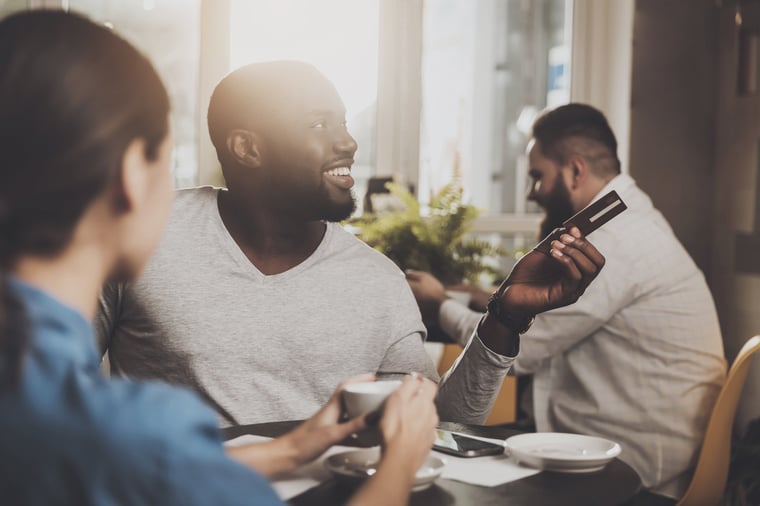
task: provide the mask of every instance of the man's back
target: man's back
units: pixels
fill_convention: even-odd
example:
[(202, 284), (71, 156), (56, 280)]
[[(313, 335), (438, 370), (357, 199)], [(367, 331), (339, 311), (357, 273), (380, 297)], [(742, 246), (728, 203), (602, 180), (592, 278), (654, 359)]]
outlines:
[(538, 430), (569, 431), (610, 437), (620, 442), (623, 448), (622, 458), (631, 464), (642, 476), (645, 485), (667, 495), (680, 496), (690, 476), (683, 472), (694, 464), (708, 414), (726, 374), (719, 324), (711, 295), (702, 274), (675, 237), (666, 221), (628, 176), (622, 175), (613, 180), (601, 193), (615, 188), (630, 208), (591, 237), (608, 259), (605, 268), (583, 298), (573, 305), (540, 315), (523, 340), (520, 354), (515, 364), (516, 372), (534, 372), (534, 407)]

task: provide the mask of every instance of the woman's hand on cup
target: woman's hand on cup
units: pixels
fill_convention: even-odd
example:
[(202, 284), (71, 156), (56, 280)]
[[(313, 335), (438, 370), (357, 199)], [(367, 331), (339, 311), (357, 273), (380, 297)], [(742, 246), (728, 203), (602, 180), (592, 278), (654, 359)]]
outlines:
[(354, 433), (359, 432), (367, 426), (364, 416), (359, 416), (347, 421), (341, 421), (343, 409), (341, 399), (342, 393), (346, 385), (359, 382), (367, 382), (375, 380), (375, 374), (365, 374), (342, 382), (333, 393), (328, 401), (320, 410), (289, 433), (285, 437), (289, 439), (295, 453), (297, 464), (303, 464), (316, 458), (333, 445)]
[(435, 383), (419, 375), (414, 374), (406, 377), (400, 387), (389, 396), (385, 403), (380, 425), (383, 443), (383, 458), (397, 458), (399, 462), (409, 466), (409, 471), (414, 475), (429, 454), (435, 438), (435, 429), (439, 421), (434, 401), (438, 388)]

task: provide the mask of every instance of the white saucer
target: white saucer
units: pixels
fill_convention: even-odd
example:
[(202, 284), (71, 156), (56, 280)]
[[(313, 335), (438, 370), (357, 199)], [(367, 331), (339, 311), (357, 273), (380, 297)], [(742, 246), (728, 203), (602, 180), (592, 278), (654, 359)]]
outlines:
[(546, 470), (570, 473), (584, 473), (598, 471), (604, 468), (608, 462), (620, 454), (621, 448), (617, 443), (601, 438), (574, 434), (558, 433), (531, 433), (514, 436), (507, 439), (505, 443), (507, 450), (519, 463)]
[[(374, 474), (380, 455), (379, 447), (344, 452), (332, 455), (325, 460), (325, 467), (339, 477), (355, 479), (364, 479)], [(431, 454), (417, 472), (412, 491), (419, 491), (430, 487), (441, 474), (446, 463), (444, 459)]]

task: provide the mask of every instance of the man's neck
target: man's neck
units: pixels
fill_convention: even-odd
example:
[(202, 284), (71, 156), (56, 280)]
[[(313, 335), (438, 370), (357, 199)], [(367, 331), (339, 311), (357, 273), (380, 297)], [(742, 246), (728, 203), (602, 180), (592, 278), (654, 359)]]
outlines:
[(265, 275), (272, 275), (284, 272), (303, 262), (316, 250), (325, 234), (326, 226), (323, 222), (303, 220), (274, 211), (263, 206), (251, 205), (251, 197), (241, 198), (233, 192), (222, 190), (218, 196), (218, 207), (221, 218), (230, 235), (253, 265)]
[(602, 191), (617, 175), (613, 175), (611, 176), (602, 178), (600, 177), (594, 177), (589, 180), (584, 190), (583, 198), (581, 200), (574, 211), (576, 213), (590, 204)]

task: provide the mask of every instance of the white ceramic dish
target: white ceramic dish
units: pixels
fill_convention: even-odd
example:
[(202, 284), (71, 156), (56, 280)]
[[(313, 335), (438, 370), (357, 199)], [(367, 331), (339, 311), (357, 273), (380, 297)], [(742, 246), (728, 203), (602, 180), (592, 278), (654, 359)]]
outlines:
[[(374, 474), (380, 455), (379, 447), (344, 452), (332, 455), (325, 460), (325, 467), (339, 477), (353, 479), (364, 479)], [(412, 491), (419, 491), (430, 487), (440, 476), (446, 464), (446, 460), (431, 454), (417, 472), (415, 481)]]
[(607, 463), (620, 454), (621, 449), (618, 443), (602, 438), (574, 434), (558, 433), (539, 433), (515, 435), (507, 439), (505, 443), (508, 453), (521, 464), (542, 469), (561, 472), (578, 473), (594, 472), (603, 469)]

